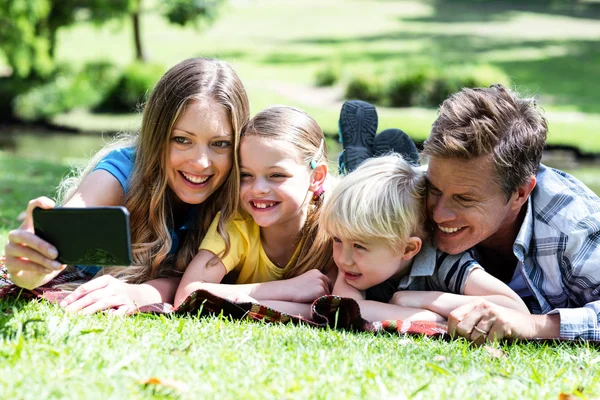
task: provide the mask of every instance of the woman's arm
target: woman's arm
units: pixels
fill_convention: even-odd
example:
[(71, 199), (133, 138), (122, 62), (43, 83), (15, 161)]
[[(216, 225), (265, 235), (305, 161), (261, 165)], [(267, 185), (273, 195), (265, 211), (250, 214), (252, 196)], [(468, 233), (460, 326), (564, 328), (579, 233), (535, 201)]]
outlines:
[(464, 290), (464, 295), (434, 291), (399, 291), (395, 293), (390, 303), (398, 305), (428, 309), (441, 315), (447, 318), (453, 310), (465, 304), (471, 303), (476, 300), (486, 300), (492, 303), (508, 308), (528, 314), (530, 313), (525, 304), (519, 296), (504, 283), (486, 272), (482, 269), (478, 268), (472, 270), (467, 279)]
[(176, 293), (174, 305), (178, 307), (193, 291), (203, 289), (222, 297), (234, 300), (249, 297), (258, 301), (263, 300), (274, 300), (298, 303), (308, 303), (321, 296), (329, 293), (330, 282), (328, 277), (317, 270), (310, 270), (297, 277), (285, 280), (248, 284), (220, 284), (227, 271), (221, 260), (209, 266), (209, 262), (216, 256), (212, 252), (205, 250), (200, 250), (186, 269)]
[(444, 318), (434, 312), (427, 310), (418, 308), (401, 306), (393, 304), (384, 303), (370, 300), (365, 300), (365, 293), (349, 285), (345, 280), (343, 274), (339, 273), (338, 274), (333, 291), (334, 295), (351, 298), (357, 301), (360, 308), (362, 317), (369, 321), (394, 320), (423, 320), (445, 322)]
[(80, 311), (85, 314), (89, 314), (109, 309), (114, 314), (122, 315), (134, 313), (142, 306), (158, 303), (172, 303), (179, 282), (179, 278), (159, 278), (140, 284), (128, 284), (108, 274), (94, 279), (80, 286), (59, 304), (68, 311)]
[[(34, 208), (39, 207), (47, 209), (54, 207), (55, 203), (45, 196), (29, 201), (24, 221), (19, 228), (10, 232), (8, 236), (9, 241), (5, 247), (6, 260), (5, 264), (13, 282), (18, 286), (28, 289), (32, 289), (48, 282), (66, 267), (56, 261), (57, 251), (52, 245), (38, 237), (34, 233), (32, 212)], [(122, 205), (124, 198), (124, 193), (121, 185), (116, 178), (106, 171), (102, 170), (97, 170), (85, 177), (75, 194), (64, 206), (77, 207), (101, 206)]]

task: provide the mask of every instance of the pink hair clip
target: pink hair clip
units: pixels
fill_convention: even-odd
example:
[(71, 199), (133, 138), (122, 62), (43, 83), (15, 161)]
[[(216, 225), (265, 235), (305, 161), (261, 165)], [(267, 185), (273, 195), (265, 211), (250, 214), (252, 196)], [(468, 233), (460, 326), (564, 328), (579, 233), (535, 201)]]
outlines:
[(325, 191), (325, 190), (322, 184), (321, 186), (318, 187), (313, 194), (313, 200), (317, 200), (318, 199), (322, 196)]

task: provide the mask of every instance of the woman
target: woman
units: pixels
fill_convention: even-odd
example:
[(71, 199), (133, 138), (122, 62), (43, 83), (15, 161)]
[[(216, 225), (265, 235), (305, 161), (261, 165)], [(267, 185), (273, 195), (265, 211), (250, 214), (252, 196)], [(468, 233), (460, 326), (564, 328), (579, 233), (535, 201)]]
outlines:
[[(246, 92), (237, 75), (227, 63), (215, 59), (195, 58), (183, 61), (172, 68), (160, 79), (145, 105), (140, 133), (123, 136), (100, 151), (78, 177), (62, 181), (59, 192), (60, 204), (67, 207), (124, 206), (129, 210), (134, 265), (124, 268), (111, 268), (104, 270), (107, 274), (81, 285), (60, 304), (71, 310), (81, 310), (88, 313), (109, 309), (118, 314), (131, 313), (142, 305), (160, 302), (172, 302), (180, 276), (194, 256), (202, 237), (220, 210), (222, 228), (237, 207), (240, 178), (237, 157), (240, 130), (250, 117)], [(57, 250), (35, 235), (33, 230), (32, 211), (35, 207), (53, 208), (53, 200), (42, 197), (29, 202), (25, 219), (20, 228), (9, 233), (9, 241), (5, 248), (5, 264), (15, 285), (30, 289), (47, 283), (67, 267), (56, 262)], [(83, 273), (93, 274), (98, 271), (83, 267)]]

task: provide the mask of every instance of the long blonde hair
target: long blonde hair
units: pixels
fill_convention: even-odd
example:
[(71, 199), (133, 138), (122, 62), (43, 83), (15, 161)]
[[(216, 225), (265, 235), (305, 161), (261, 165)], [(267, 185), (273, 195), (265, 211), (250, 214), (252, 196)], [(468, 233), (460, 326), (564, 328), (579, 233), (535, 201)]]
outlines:
[[(285, 106), (272, 106), (256, 114), (242, 130), (241, 137), (257, 136), (277, 140), (285, 141), (293, 145), (301, 156), (307, 168), (311, 166), (311, 162), (318, 164), (323, 163), (328, 164), (328, 155), (323, 132), (317, 122), (304, 112), (296, 108)], [(333, 265), (332, 242), (328, 237), (320, 232), (319, 225), (319, 217), (324, 199), (327, 195), (327, 190), (312, 199), (308, 207), (308, 213), (306, 221), (301, 231), (302, 243), (296, 262), (291, 265), (283, 275), (283, 279), (292, 278), (312, 269), (317, 269), (326, 274)], [(331, 177), (327, 177), (330, 182)]]
[[(79, 175), (63, 181), (59, 189), (59, 200), (63, 203), (71, 197), (84, 177), (92, 171), (99, 161), (115, 148), (125, 146), (133, 146), (136, 154), (133, 170), (129, 179), (129, 188), (125, 196), (124, 206), (129, 210), (133, 256), (133, 266), (121, 269), (112, 268), (107, 272), (131, 283), (139, 283), (162, 276), (172, 276), (183, 272), (196, 253), (201, 240), (217, 213), (221, 211), (218, 231), (228, 243), (228, 236), (225, 229), (225, 221), (233, 215), (238, 205), (240, 175), (238, 161), (239, 134), (242, 126), (249, 120), (249, 107), (246, 92), (239, 78), (229, 64), (220, 60), (203, 58), (191, 58), (181, 62), (167, 71), (157, 84), (144, 107), (141, 128), (138, 134), (126, 134), (106, 146), (96, 155)], [(169, 138), (174, 125), (186, 106), (192, 101), (215, 101), (225, 109), (230, 120), (233, 131), (233, 165), (230, 173), (224, 184), (203, 203), (199, 207), (197, 219), (191, 223), (176, 255), (169, 255), (172, 243), (169, 231), (175, 229), (173, 211), (175, 196), (168, 184), (165, 166), (167, 162)]]
[(366, 160), (355, 170), (339, 180), (327, 198), (321, 212), (321, 229), (330, 235), (355, 240), (360, 240), (377, 238), (384, 242), (391, 248), (397, 248), (406, 242), (411, 235), (426, 239), (425, 222), (425, 208), (426, 180), (424, 171), (419, 168), (413, 167), (398, 154), (393, 154)]

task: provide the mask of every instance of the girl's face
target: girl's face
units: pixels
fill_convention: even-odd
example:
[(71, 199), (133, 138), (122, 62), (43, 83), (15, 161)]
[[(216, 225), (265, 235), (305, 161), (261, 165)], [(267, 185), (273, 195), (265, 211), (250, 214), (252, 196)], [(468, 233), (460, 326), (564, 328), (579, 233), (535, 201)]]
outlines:
[(251, 136), (242, 138), (240, 145), (240, 161), (241, 181), (240, 196), (243, 209), (248, 212), (259, 226), (264, 228), (289, 223), (302, 226), (307, 212), (307, 206), (312, 198), (311, 186), (312, 172), (308, 166), (304, 164), (298, 151), (291, 143), (280, 140)]
[(233, 135), (231, 123), (224, 108), (213, 100), (191, 101), (185, 108), (173, 127), (170, 138), (168, 149), (168, 158), (166, 167), (169, 186), (181, 201), (188, 204), (199, 204), (203, 202), (219, 188), (226, 181), (232, 167), (233, 153)]

